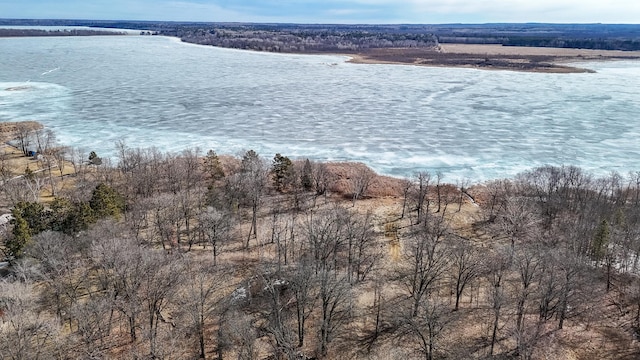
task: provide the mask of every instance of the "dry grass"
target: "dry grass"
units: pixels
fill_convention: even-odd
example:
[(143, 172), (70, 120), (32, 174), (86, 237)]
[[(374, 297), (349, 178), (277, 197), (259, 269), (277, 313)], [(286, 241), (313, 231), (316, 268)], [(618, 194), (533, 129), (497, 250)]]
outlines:
[(491, 70), (507, 70), (533, 72), (560, 73), (593, 72), (591, 70), (565, 65), (569, 63), (573, 63), (585, 61), (596, 61), (620, 59), (640, 59), (640, 51), (619, 51), (526, 47), (493, 45), (455, 44), (441, 44), (438, 49), (422, 48), (393, 48), (373, 49), (357, 54), (349, 54), (352, 63), (371, 64), (400, 64), (426, 66), (475, 68)]
[(33, 121), (25, 121), (21, 122), (0, 122), (0, 142), (5, 142), (10, 140), (14, 138), (18, 131), (19, 126), (25, 127), (31, 129), (40, 129), (43, 127), (40, 123)]
[[(385, 250), (381, 268), (375, 276), (386, 278), (403, 263), (402, 248), (403, 234), (411, 225), (411, 215), (401, 219), (403, 200), (403, 180), (377, 175), (360, 163), (329, 163), (327, 167), (335, 181), (327, 201), (317, 200), (318, 209), (329, 209), (337, 205), (351, 208), (358, 213), (371, 213), (380, 246)], [(638, 345), (626, 327), (631, 315), (619, 313), (616, 308), (607, 306), (608, 298), (604, 296), (588, 322), (566, 321), (564, 330), (551, 329), (556, 325), (554, 321), (549, 322), (549, 333), (540, 346), (535, 358), (564, 359), (632, 359), (638, 354)], [(447, 334), (444, 346), (453, 351), (448, 358), (466, 358), (471, 350), (475, 357), (485, 355), (488, 331), (487, 323), (488, 305), (484, 286), (476, 286), (463, 294), (459, 318), (454, 327), (455, 331)], [(234, 242), (226, 246), (218, 261), (232, 266), (236, 270), (225, 291), (230, 292), (245, 279), (258, 272), (262, 264), (275, 262), (277, 255), (276, 245), (269, 243), (271, 222), (270, 209), (263, 209), (258, 226), (259, 230), (258, 239), (252, 239), (249, 249), (244, 249), (244, 241), (248, 233), (248, 221), (244, 222), (239, 228)], [(454, 186), (443, 186), (443, 197), (451, 201), (446, 208), (445, 216), (456, 233), (471, 238), (484, 245), (490, 246), (486, 238), (479, 237), (473, 225), (482, 217), (481, 207), (465, 199), (458, 212), (458, 193)], [(372, 353), (365, 355), (352, 348), (330, 354), (335, 358), (408, 359), (418, 358), (416, 353), (391, 341), (386, 341), (377, 345)], [(354, 337), (371, 324), (372, 318), (365, 311), (373, 306), (373, 285), (372, 280), (357, 289), (354, 300), (358, 307), (366, 315), (352, 324)], [(349, 179), (362, 171), (371, 171), (372, 175), (371, 184), (363, 199), (356, 201), (352, 208)], [(22, 156), (17, 150), (4, 145), (1, 149), (16, 175), (22, 173), (28, 164), (33, 171), (40, 162)], [(398, 285), (385, 284), (384, 295), (387, 300), (403, 294)], [(480, 205), (486, 201), (486, 189), (481, 185), (469, 190)], [(238, 159), (224, 156), (222, 160), (226, 170), (237, 168)], [(286, 195), (272, 195), (264, 202), (273, 205), (286, 200)], [(512, 340), (505, 338), (499, 344), (498, 351), (507, 350), (513, 347)], [(205, 259), (211, 256), (210, 250), (198, 247), (192, 252)], [(269, 346), (264, 338), (257, 342), (264, 356)], [(451, 301), (451, 296), (444, 287), (440, 296), (443, 301)], [(125, 345), (115, 349), (124, 352), (131, 350)], [(63, 186), (73, 186), (71, 180), (63, 180)], [(309, 348), (306, 353), (312, 353), (313, 349)], [(429, 195), (434, 199), (434, 191)]]
[(640, 57), (640, 51), (593, 50), (585, 49), (552, 48), (550, 47), (534, 47), (506, 46), (491, 44), (487, 45), (479, 44), (440, 44), (441, 51), (444, 53), (459, 54), (475, 54), (492, 56), (497, 55), (522, 56), (549, 56), (567, 58), (574, 57), (581, 58), (609, 58), (632, 57)]
[[(12, 146), (5, 144), (0, 144), (0, 167), (4, 167), (13, 177), (24, 175), (27, 169), (41, 176), (48, 176), (48, 172), (45, 167), (45, 163), (34, 158), (25, 156), (20, 150)], [(61, 175), (60, 170), (56, 167), (51, 169), (55, 187), (58, 192), (65, 189), (72, 189), (74, 186), (74, 177), (68, 176), (74, 173), (73, 165), (65, 161)], [(47, 203), (54, 199), (49, 185), (43, 187), (40, 196), (41, 201)], [(3, 203), (0, 197), (0, 210), (8, 211), (9, 204)]]

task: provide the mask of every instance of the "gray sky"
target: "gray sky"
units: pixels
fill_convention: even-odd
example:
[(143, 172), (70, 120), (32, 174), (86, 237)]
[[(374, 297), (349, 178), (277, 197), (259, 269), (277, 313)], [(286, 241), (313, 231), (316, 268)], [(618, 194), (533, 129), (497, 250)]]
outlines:
[(488, 0), (127, 0), (0, 0), (0, 18), (54, 18), (77, 19), (132, 20), (156, 20), (238, 22), (286, 22), (309, 23), (466, 23), (511, 22), (598, 23), (640, 23), (640, 0)]

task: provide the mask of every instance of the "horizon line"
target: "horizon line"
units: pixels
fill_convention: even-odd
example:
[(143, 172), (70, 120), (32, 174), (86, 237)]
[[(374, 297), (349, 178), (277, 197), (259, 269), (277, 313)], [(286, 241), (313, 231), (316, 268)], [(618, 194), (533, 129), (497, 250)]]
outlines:
[(469, 23), (461, 22), (425, 23), (343, 23), (319, 22), (315, 23), (309, 22), (266, 22), (244, 21), (204, 21), (182, 20), (146, 20), (120, 19), (60, 18), (0, 18), (0, 21), (81, 21), (90, 22), (88, 21), (102, 22), (128, 22), (151, 23), (157, 22), (187, 24), (247, 24), (270, 25), (319, 25), (342, 26), (348, 25), (353, 26), (422, 26), (429, 25), (433, 26), (452, 25), (594, 25), (617, 26), (621, 25), (634, 26), (640, 26), (640, 23), (621, 23), (591, 22), (542, 22), (538, 21), (522, 22), (473, 22)]

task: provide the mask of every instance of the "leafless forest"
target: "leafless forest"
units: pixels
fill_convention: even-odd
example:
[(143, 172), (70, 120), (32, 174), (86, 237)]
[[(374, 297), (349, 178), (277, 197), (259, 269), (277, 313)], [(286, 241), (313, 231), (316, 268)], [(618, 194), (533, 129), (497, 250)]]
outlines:
[(0, 37), (23, 37), (46, 36), (92, 36), (123, 35), (127, 34), (124, 32), (92, 30), (84, 29), (50, 30), (29, 29), (15, 28), (9, 28), (7, 29), (0, 29)]
[[(640, 354), (636, 339), (640, 323), (640, 281), (638, 274), (640, 247), (640, 172), (597, 177), (570, 165), (535, 168), (512, 178), (474, 185), (466, 181), (445, 185), (439, 173), (420, 172), (408, 179), (384, 179), (361, 164), (331, 164), (247, 151), (234, 157), (194, 149), (172, 154), (118, 143), (116, 160), (59, 146), (50, 131), (18, 126), (19, 155), (5, 150), (0, 159), (1, 203), (11, 212), (11, 221), (0, 225), (3, 252), (8, 262), (0, 280), (0, 359), (95, 359), (110, 358), (207, 359), (636, 359)], [(33, 147), (40, 154), (34, 159), (25, 157)]]

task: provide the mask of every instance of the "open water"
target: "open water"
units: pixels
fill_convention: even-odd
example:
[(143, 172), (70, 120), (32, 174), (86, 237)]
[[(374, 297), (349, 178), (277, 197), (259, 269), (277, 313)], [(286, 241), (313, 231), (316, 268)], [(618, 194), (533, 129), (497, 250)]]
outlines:
[(35, 120), (54, 130), (61, 143), (114, 157), (116, 141), (123, 140), (131, 147), (157, 147), (168, 152), (197, 147), (235, 155), (251, 148), (270, 159), (277, 152), (290, 157), (337, 161), (362, 161), (383, 174), (406, 177), (417, 171), (441, 171), (448, 181), (467, 178), (474, 182), (510, 176), (539, 165), (576, 165), (598, 174), (640, 170), (640, 61), (596, 62), (581, 65), (598, 71), (593, 74), (551, 74), (389, 65), (362, 65), (346, 63), (347, 57), (260, 53), (191, 45), (166, 37), (130, 36), (120, 37), (0, 38), (0, 121)]

